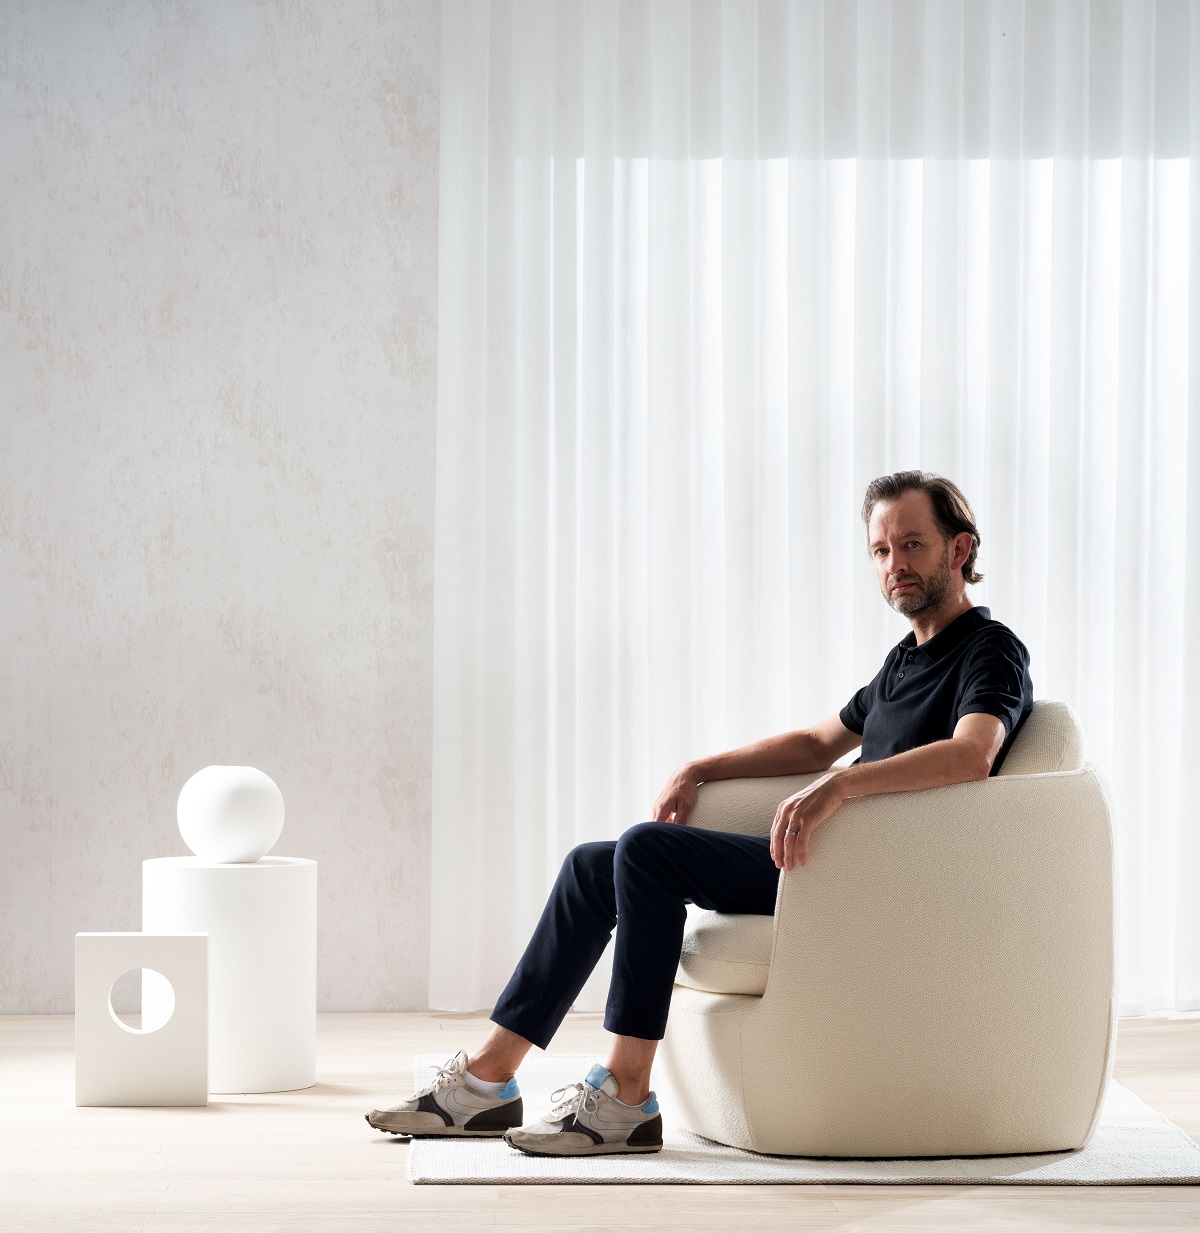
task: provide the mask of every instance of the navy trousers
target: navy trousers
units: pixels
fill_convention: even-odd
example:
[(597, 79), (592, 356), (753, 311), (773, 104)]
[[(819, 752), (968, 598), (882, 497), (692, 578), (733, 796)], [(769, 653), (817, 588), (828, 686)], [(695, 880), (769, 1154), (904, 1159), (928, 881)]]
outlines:
[(533, 936), (491, 1015), (492, 1021), (545, 1049), (616, 930), (612, 973), (604, 1025), (612, 1033), (653, 1040), (663, 1038), (689, 902), (720, 912), (771, 915), (774, 911), (779, 873), (770, 856), (770, 837), (749, 836), (654, 821), (635, 824), (616, 841), (589, 842), (574, 847), (565, 859)]

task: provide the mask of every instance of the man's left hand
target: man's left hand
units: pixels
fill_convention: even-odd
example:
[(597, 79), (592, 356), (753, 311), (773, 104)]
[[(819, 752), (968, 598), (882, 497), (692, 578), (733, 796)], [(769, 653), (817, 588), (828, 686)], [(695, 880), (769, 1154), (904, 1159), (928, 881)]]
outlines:
[(802, 866), (806, 864), (809, 838), (819, 825), (834, 813), (844, 801), (839, 785), (838, 772), (832, 771), (779, 804), (771, 832), (771, 856), (777, 868), (790, 871), (797, 863)]

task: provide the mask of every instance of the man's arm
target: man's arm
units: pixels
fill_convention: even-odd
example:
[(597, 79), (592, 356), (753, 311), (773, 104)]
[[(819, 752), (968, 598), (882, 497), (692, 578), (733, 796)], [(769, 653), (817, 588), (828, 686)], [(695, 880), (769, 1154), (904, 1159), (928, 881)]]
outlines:
[(990, 714), (972, 713), (960, 717), (951, 738), (930, 743), (887, 758), (838, 769), (832, 775), (842, 799), (898, 791), (909, 791), (987, 778), (1006, 736), (1003, 720)]
[(1003, 720), (986, 713), (969, 713), (960, 717), (951, 738), (938, 741), (879, 760), (836, 769), (780, 803), (771, 832), (771, 856), (778, 868), (788, 870), (806, 863), (809, 838), (814, 830), (850, 798), (888, 792), (910, 791), (986, 778), (1007, 734)]
[(697, 783), (718, 779), (773, 776), (804, 773), (827, 770), (839, 757), (862, 744), (862, 736), (845, 727), (837, 714), (811, 728), (775, 736), (732, 751), (696, 760), (686, 765)]
[(686, 763), (671, 775), (652, 807), (652, 820), (685, 824), (696, 805), (698, 784), (711, 780), (746, 777), (765, 777), (825, 770), (840, 756), (861, 744), (862, 736), (850, 731), (836, 714), (812, 728), (775, 736), (736, 750)]

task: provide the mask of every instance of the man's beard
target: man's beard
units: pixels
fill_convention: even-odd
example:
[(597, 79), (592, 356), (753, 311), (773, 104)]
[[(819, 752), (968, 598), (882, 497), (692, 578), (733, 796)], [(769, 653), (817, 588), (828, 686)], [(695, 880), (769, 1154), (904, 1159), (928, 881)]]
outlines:
[(948, 544), (947, 550), (938, 570), (924, 580), (916, 579), (913, 586), (906, 590), (898, 592), (893, 591), (888, 597), (888, 602), (899, 613), (908, 616), (939, 607), (950, 592), (952, 584), (949, 563), (951, 552)]

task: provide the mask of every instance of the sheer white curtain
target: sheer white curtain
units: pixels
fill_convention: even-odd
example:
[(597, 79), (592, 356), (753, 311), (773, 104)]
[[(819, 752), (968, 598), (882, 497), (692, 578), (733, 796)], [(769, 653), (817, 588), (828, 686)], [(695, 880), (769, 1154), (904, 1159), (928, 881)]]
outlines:
[[(983, 582), (969, 592), (1029, 645), (1036, 696), (1068, 700), (1114, 787), (1120, 872), (1121, 1014), (1200, 1007), (1200, 786), (1191, 757), (1200, 746), (1200, 282), (1200, 8), (1176, 2), (900, 2), (444, 0), (435, 626), (432, 1007), (489, 1009), (524, 946), (565, 851), (645, 819), (662, 780), (682, 760), (809, 724), (836, 712), (909, 628), (878, 594), (858, 511), (870, 478), (910, 466), (947, 474), (964, 488), (981, 522)], [(599, 971), (578, 1005), (602, 1006), (607, 973)]]

